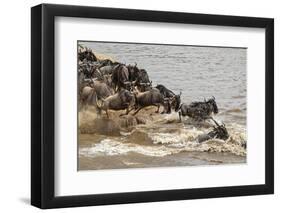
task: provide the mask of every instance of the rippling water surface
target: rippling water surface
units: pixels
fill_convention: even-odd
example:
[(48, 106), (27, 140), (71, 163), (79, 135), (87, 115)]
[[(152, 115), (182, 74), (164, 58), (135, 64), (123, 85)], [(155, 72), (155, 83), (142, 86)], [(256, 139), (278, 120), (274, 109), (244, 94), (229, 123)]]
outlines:
[[(95, 111), (85, 111), (79, 112), (79, 126), (81, 134), (79, 136), (79, 169), (104, 169), (140, 167), (179, 166), (236, 163), (246, 163), (246, 150), (245, 145), (247, 141), (246, 130), (246, 97), (247, 93), (246, 86), (246, 74), (247, 48), (233, 48), (186, 46), (158, 45), (130, 44), (122, 43), (81, 42), (79, 43), (90, 48), (94, 51), (111, 57), (118, 61), (128, 64), (137, 63), (138, 67), (146, 69), (154, 86), (161, 83), (176, 93), (182, 92), (182, 102), (188, 103), (201, 100), (215, 96), (220, 111), (214, 118), (225, 123), (231, 137), (226, 142), (218, 140), (210, 140), (205, 143), (199, 144), (195, 141), (198, 136), (212, 130), (212, 123), (198, 124), (187, 118), (181, 123), (178, 122), (178, 115), (174, 113), (167, 115), (161, 115), (153, 113), (154, 109), (149, 108), (140, 113), (148, 122), (144, 125), (132, 125), (134, 128), (125, 128), (124, 121), (118, 117), (118, 113), (111, 112), (111, 119), (96, 117)], [(101, 122), (107, 129), (109, 124), (111, 129), (110, 134), (102, 132), (96, 127)], [(88, 124), (95, 121), (94, 127)], [(130, 115), (126, 122), (130, 119), (134, 122)], [(116, 135), (111, 133), (116, 131)]]

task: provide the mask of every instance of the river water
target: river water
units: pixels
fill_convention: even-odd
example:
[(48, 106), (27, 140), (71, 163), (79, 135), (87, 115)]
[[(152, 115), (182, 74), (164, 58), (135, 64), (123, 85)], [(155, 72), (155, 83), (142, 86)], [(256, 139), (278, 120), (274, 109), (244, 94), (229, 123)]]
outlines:
[(183, 122), (179, 122), (177, 113), (166, 115), (155, 114), (152, 107), (146, 109), (137, 114), (141, 119), (146, 119), (146, 124), (128, 125), (128, 122), (136, 122), (132, 116), (119, 119), (118, 112), (110, 112), (110, 119), (105, 119), (106, 115), (97, 116), (94, 110), (90, 109), (79, 112), (79, 126), (80, 130), (79, 139), (79, 170), (100, 169), (131, 168), (157, 167), (164, 166), (185, 166), (239, 163), (246, 163), (247, 152), (245, 146), (247, 142), (246, 125), (246, 109), (247, 84), (246, 80), (247, 68), (247, 48), (185, 46), (115, 43), (91, 42), (78, 42), (90, 48), (95, 52), (109, 56), (120, 62), (131, 64), (137, 63), (138, 67), (146, 69), (154, 85), (163, 84), (177, 94), (182, 92), (182, 102), (187, 103), (194, 101), (201, 101), (214, 95), (220, 112), (213, 117), (220, 122), (224, 122), (231, 137), (226, 141), (215, 139), (199, 144), (195, 139), (200, 135), (212, 130), (212, 121), (197, 123), (188, 118), (184, 118)]

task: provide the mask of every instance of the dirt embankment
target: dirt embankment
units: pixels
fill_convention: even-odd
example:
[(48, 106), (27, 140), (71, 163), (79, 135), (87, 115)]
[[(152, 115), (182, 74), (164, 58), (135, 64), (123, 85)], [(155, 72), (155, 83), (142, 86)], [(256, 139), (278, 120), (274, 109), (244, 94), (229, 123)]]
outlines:
[(114, 136), (119, 136), (121, 131), (131, 131), (136, 125), (141, 124), (145, 124), (154, 120), (154, 117), (160, 115), (155, 113), (155, 107), (149, 107), (142, 110), (136, 115), (134, 116), (130, 114), (129, 115), (119, 116), (125, 111), (109, 111), (109, 117), (108, 119), (105, 113), (99, 114), (96, 112), (94, 108), (90, 108), (86, 110), (79, 111), (79, 133), (84, 134), (98, 134)]

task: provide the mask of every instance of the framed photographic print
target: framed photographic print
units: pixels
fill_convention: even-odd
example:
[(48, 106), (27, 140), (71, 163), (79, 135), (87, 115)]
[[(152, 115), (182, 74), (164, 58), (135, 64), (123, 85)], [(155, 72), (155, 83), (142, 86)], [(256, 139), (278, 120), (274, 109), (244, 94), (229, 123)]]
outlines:
[(274, 20), (269, 18), (245, 17), (107, 8), (42, 4), (31, 8), (31, 48), (32, 52), (31, 81), (32, 110), (31, 169), (31, 204), (41, 208), (51, 208), (143, 202), (267, 194), (273, 194), (274, 188)]

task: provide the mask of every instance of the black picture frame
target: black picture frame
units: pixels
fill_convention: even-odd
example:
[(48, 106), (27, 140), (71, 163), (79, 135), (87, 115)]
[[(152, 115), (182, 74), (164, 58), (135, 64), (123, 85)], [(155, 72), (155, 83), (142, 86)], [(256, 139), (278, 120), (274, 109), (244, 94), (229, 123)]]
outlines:
[[(270, 194), (274, 193), (274, 19), (268, 18), (245, 17), (201, 14), (157, 11), (122, 9), (105, 8), (99, 7), (73, 6), (46, 4), (42, 4), (31, 8), (31, 124), (31, 204), (43, 209), (52, 208), (114, 204), (148, 202), (205, 198), (213, 198), (235, 196)], [(209, 188), (185, 189), (122, 193), (64, 196), (56, 197), (54, 194), (55, 184), (54, 157), (55, 110), (54, 59), (54, 21), (56, 16), (71, 17), (92, 18), (154, 22), (192, 24), (260, 28), (264, 28), (266, 33), (265, 63), (265, 76), (266, 102), (265, 119), (266, 123), (265, 148), (265, 184), (260, 185), (230, 186)]]

